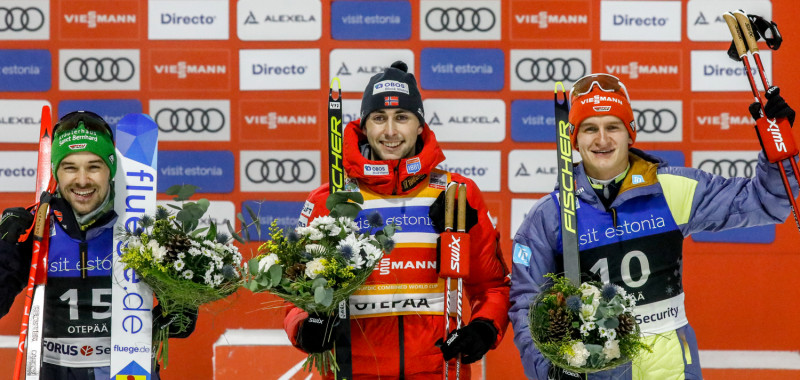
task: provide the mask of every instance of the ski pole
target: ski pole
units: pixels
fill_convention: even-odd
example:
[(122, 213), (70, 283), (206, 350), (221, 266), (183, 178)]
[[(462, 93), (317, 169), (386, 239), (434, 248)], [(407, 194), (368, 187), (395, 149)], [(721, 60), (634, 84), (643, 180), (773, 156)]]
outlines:
[[(453, 228), (454, 210), (456, 184), (451, 182), (446, 189), (445, 202), (445, 231), (444, 235), (452, 232)], [(447, 341), (450, 328), (450, 321), (449, 317), (450, 311), (450, 296), (449, 292), (450, 288), (451, 277), (447, 276), (445, 277), (444, 298), (445, 309), (444, 311), (444, 332), (443, 341)], [(441, 240), (442, 244), (440, 256), (440, 262), (445, 263), (447, 259), (445, 256), (445, 247), (446, 241), (443, 235)], [(449, 375), (449, 365), (447, 359), (444, 362), (444, 370), (443, 375), (445, 380), (447, 380)], [(444, 270), (444, 265), (440, 265), (440, 270)]]
[[(456, 329), (462, 328), (462, 310), (463, 288), (463, 278), (469, 271), (468, 265), (469, 249), (464, 249), (469, 247), (466, 243), (469, 237), (466, 233), (466, 184), (460, 184), (458, 188), (458, 209), (457, 232), (462, 235), (458, 251), (459, 255), (458, 259), (454, 258), (452, 259), (459, 264), (458, 270), (457, 289), (457, 295), (456, 300), (457, 304), (456, 325)], [(458, 354), (456, 364), (456, 379), (460, 379), (461, 359), (461, 355)], [(453, 251), (451, 246), (451, 253)]]
[[(782, 162), (788, 158), (793, 174), (797, 180), (799, 171), (794, 157), (798, 152), (791, 134), (791, 126), (782, 125), (775, 120), (768, 120), (764, 111), (764, 104), (754, 79), (748, 56), (748, 46), (759, 70), (760, 77), (765, 90), (769, 89), (769, 83), (764, 72), (752, 26), (746, 15), (741, 10), (735, 13), (727, 12), (722, 15), (728, 25), (735, 46), (740, 59), (743, 63), (755, 101), (760, 105), (762, 117), (757, 120), (756, 132), (763, 150), (772, 163), (778, 163), (783, 184), (791, 206), (793, 215), (797, 226), (800, 231), (800, 219), (798, 219), (798, 207), (785, 169)], [(765, 143), (762, 132), (773, 142), (775, 147)]]
[[(47, 255), (49, 238), (49, 206), (50, 194), (55, 193), (56, 183), (51, 174), (51, 164), (50, 159), (52, 136), (53, 131), (49, 106), (43, 106), (41, 116), (40, 141), (37, 170), (36, 191), (35, 199), (38, 203), (36, 209), (33, 228), (34, 237), (31, 266), (28, 281), (15, 363), (13, 379), (18, 380), (22, 371), (23, 361), (25, 365), (26, 378), (38, 379), (41, 361), (41, 346), (43, 330), (44, 284), (46, 280)], [(23, 241), (27, 240), (28, 233), (19, 238)]]

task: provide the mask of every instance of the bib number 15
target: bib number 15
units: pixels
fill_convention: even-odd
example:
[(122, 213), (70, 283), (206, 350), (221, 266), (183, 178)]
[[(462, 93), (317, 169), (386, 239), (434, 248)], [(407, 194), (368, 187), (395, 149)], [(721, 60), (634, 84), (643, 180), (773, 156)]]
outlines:
[[(622, 259), (620, 266), (620, 276), (625, 285), (631, 288), (638, 288), (644, 285), (647, 281), (650, 275), (650, 265), (646, 254), (638, 250), (634, 250), (626, 254)], [(599, 275), (604, 283), (611, 283), (610, 279), (608, 258), (602, 258), (595, 263), (590, 269), (591, 272)], [(641, 269), (641, 275), (635, 280), (631, 274), (631, 264), (633, 260), (637, 261)]]

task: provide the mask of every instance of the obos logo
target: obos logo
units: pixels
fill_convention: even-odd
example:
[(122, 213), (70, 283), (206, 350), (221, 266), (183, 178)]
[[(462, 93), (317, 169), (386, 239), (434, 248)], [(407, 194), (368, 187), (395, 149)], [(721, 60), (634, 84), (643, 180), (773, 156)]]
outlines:
[(49, 39), (50, 0), (14, 0), (12, 1), (3, 1), (0, 7), (0, 40), (45, 40)]
[(682, 129), (682, 102), (678, 100), (674, 101), (660, 101), (632, 101), (632, 105), (637, 131), (637, 141), (648, 142), (679, 142), (683, 141)]
[(591, 72), (591, 50), (510, 50), (511, 90), (521, 90), (525, 91), (532, 90), (545, 90), (552, 91), (555, 82), (563, 82), (565, 87), (569, 88), (575, 81)]
[(681, 2), (669, 1), (602, 1), (601, 6), (601, 41), (680, 41), (681, 35)]
[[(519, 193), (549, 193), (553, 191), (558, 179), (557, 157), (551, 150), (513, 150), (509, 153), (508, 160), (508, 184), (510, 192)], [(573, 150), (573, 162), (579, 161), (580, 157), (576, 150)]]
[[(719, 51), (691, 51), (691, 71), (692, 91), (750, 91), (745, 68), (738, 62), (733, 61), (728, 58), (726, 54), (719, 54)], [(765, 49), (759, 52), (767, 78), (772, 78), (772, 51)], [(756, 69), (752, 67), (752, 73), (755, 77), (759, 77)], [(760, 87), (761, 83), (757, 81)]]
[(336, 40), (408, 40), (411, 36), (411, 4), (407, 2), (389, 2), (337, 1), (331, 3), (331, 37)]
[[(724, 177), (754, 177), (757, 164), (758, 151), (694, 151), (691, 156), (693, 167)], [(775, 225), (744, 228), (712, 233), (706, 232), (691, 235), (694, 241), (745, 243), (769, 243), (775, 240)]]
[(312, 0), (296, 0), (289, 2), (267, 2), (256, 0), (243, 0), (237, 2), (237, 34), (239, 39), (247, 41), (268, 40), (318, 40), (321, 36), (322, 25), (321, 2)]
[(455, 3), (451, 1), (429, 1), (423, 0), (420, 4), (420, 40), (499, 40), (501, 36), (501, 6), (500, 1), (473, 1), (461, 3)]
[(150, 40), (227, 40), (229, 35), (229, 2), (221, 0), (185, 0), (183, 1), (156, 1), (148, 2), (148, 35)]
[(36, 165), (38, 153), (25, 151), (6, 151), (0, 153), (0, 192), (29, 192), (35, 190), (35, 182), (37, 170)]
[(473, 180), (483, 192), (487, 192), (500, 191), (500, 152), (487, 150), (444, 150), (446, 160), (437, 166), (438, 169), (460, 174)]
[(50, 106), (49, 102), (45, 100), (0, 100), (0, 130), (3, 134), (3, 141), (11, 143), (17, 142), (28, 143), (38, 143), (39, 139), (39, 128), (41, 120), (41, 110), (44, 105)]
[(505, 55), (501, 49), (463, 49), (441, 48), (424, 48), (421, 53), (421, 84), (423, 88), (438, 90), (460, 90), (497, 91), (503, 88), (504, 82), (504, 69)]
[(318, 89), (320, 85), (320, 49), (288, 49), (248, 50), (244, 49), (239, 52), (240, 71), (240, 90), (272, 90), (295, 89)]
[(413, 51), (406, 49), (335, 49), (330, 52), (329, 69), (329, 74), (331, 78), (336, 77), (342, 78), (342, 91), (363, 92), (371, 77), (376, 74), (381, 73), (395, 61), (401, 60), (407, 64), (409, 73), (414, 73), (414, 55)]
[(511, 1), (511, 40), (587, 40), (591, 38), (591, 30), (589, 24), (589, 15), (587, 9), (591, 9), (593, 3), (588, 0), (581, 0), (566, 2), (554, 2), (547, 0), (535, 0), (531, 1)]
[(46, 91), (50, 90), (51, 84), (51, 55), (49, 50), (2, 50), (0, 53), (0, 76), (3, 78), (0, 81), (0, 91)]
[(240, 154), (240, 190), (247, 192), (279, 192), (288, 191), (309, 192), (320, 185), (320, 150), (306, 151), (250, 151), (242, 150)]
[(697, 100), (692, 102), (692, 121), (695, 127), (692, 130), (692, 136), (694, 140), (703, 141), (734, 142), (750, 142), (754, 141), (753, 128), (755, 121), (743, 105), (738, 105), (732, 106), (730, 102), (720, 101), (703, 101)]
[(58, 87), (62, 90), (140, 90), (139, 49), (117, 50), (105, 49), (97, 50), (81, 49), (77, 50), (63, 49), (59, 51), (59, 64), (61, 75)]
[(371, 176), (375, 176), (388, 175), (389, 173), (388, 165), (382, 165), (364, 164), (363, 170), (365, 175)]
[(149, 109), (152, 116), (159, 128), (159, 139), (166, 141), (230, 141), (230, 100), (151, 100)]
[(246, 100), (240, 102), (240, 114), (243, 118), (239, 121), (246, 127), (240, 129), (240, 138), (255, 141), (295, 141), (317, 142), (324, 130), (318, 127), (318, 115), (313, 111), (319, 109), (319, 102), (311, 101), (278, 101)]
[(772, 8), (770, 0), (704, 0), (700, 1), (688, 1), (686, 16), (688, 38), (693, 41), (723, 41), (730, 42), (731, 38), (727, 25), (722, 16), (723, 13), (734, 9), (746, 9), (749, 14), (759, 15), (768, 20), (772, 20)]
[(499, 142), (505, 140), (505, 104), (503, 100), (497, 99), (426, 99), (423, 106), (427, 112), (428, 118), (427, 122), (436, 135), (438, 141), (447, 142)]

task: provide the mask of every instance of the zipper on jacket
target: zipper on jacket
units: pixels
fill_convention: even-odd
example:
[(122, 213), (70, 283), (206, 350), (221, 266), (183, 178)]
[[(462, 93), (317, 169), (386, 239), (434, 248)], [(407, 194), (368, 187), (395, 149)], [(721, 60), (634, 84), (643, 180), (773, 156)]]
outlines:
[(616, 209), (612, 207), (610, 210), (612, 212), (612, 216), (613, 226), (615, 230), (617, 227), (617, 216)]
[(398, 338), (399, 346), (399, 371), (398, 375), (400, 380), (404, 379), (404, 333), (403, 316), (398, 316), (398, 320), (399, 340)]
[(85, 240), (79, 243), (80, 258), (80, 262), (81, 278), (84, 279), (87, 277), (88, 244)]
[(395, 184), (396, 184), (393, 188), (392, 196), (393, 195), (397, 195), (397, 188), (401, 185), (400, 180), (399, 170), (401, 159), (399, 159), (395, 169)]

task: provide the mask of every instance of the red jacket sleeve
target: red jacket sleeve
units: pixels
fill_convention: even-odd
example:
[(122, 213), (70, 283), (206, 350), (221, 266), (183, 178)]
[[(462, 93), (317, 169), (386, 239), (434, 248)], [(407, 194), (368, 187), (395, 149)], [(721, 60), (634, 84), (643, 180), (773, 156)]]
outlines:
[(508, 312), (510, 307), (509, 294), (510, 286), (509, 271), (503, 257), (499, 243), (499, 233), (491, 221), (487, 207), (477, 186), (472, 180), (457, 174), (452, 174), (453, 181), (467, 184), (467, 200), (470, 206), (477, 210), (478, 218), (477, 224), (469, 230), (470, 240), (470, 275), (463, 281), (472, 310), (472, 319), (486, 319), (493, 323), (498, 332), (498, 337), (495, 343), (494, 348), (498, 346), (508, 325)]

